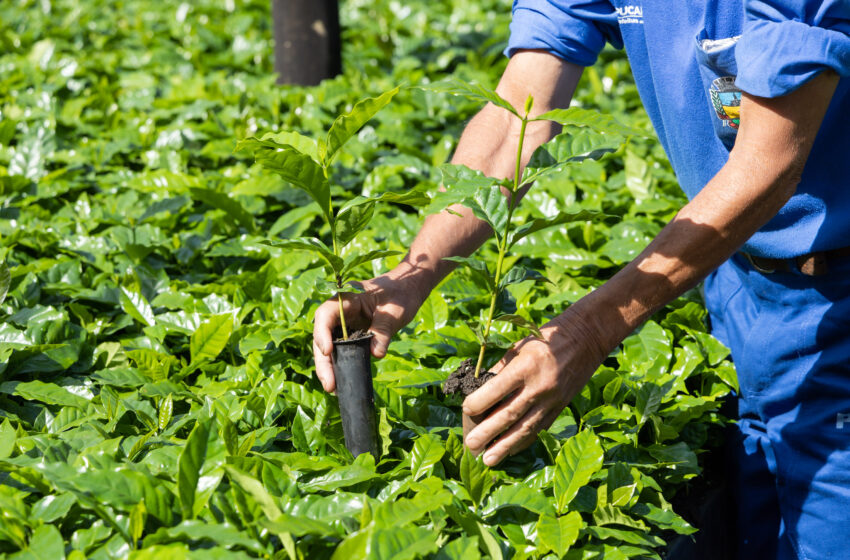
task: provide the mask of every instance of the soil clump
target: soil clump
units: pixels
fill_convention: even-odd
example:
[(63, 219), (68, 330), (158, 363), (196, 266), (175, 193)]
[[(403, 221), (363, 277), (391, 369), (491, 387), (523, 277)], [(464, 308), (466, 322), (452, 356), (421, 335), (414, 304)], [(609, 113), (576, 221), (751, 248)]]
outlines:
[(480, 372), (477, 378), (475, 376), (475, 361), (471, 358), (463, 361), (460, 365), (448, 378), (444, 384), (443, 389), (443, 394), (447, 394), (461, 393), (465, 398), (497, 375), (491, 372), (485, 371)]
[(357, 340), (371, 336), (372, 335), (368, 331), (363, 329), (359, 329), (349, 334), (348, 339), (343, 339), (341, 328), (335, 328), (333, 332), (333, 343), (348, 342)]

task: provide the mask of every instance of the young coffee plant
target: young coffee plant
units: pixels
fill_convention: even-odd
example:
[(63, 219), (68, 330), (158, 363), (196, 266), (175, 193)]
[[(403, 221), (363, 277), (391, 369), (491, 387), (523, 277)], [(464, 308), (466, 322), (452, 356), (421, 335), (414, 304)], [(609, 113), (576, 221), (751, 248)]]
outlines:
[[(397, 254), (397, 251), (373, 250), (364, 253), (356, 250), (343, 251), (369, 223), (379, 202), (392, 202), (415, 206), (427, 204), (430, 198), (422, 192), (414, 191), (399, 193), (386, 192), (372, 197), (357, 196), (340, 204), (332, 199), (331, 166), (341, 147), (398, 93), (399, 86), (376, 97), (360, 100), (350, 112), (337, 117), (328, 131), (326, 139), (313, 139), (294, 131), (267, 134), (260, 138), (252, 137), (239, 142), (237, 150), (252, 150), (257, 162), (279, 175), (293, 186), (305, 191), (319, 206), (323, 220), (330, 230), (330, 247), (316, 236), (285, 240), (275, 240), (270, 243), (275, 247), (312, 252), (322, 259), (328, 276), (325, 286), (336, 292), (340, 308), (340, 320), (343, 339), (348, 340), (349, 333), (342, 310), (341, 293), (356, 291), (357, 287), (350, 283), (357, 268), (361, 265), (374, 260)], [(319, 289), (326, 294), (327, 289)]]
[[(545, 280), (537, 271), (520, 266), (508, 267), (506, 259), (512, 247), (526, 237), (545, 228), (600, 217), (597, 213), (584, 210), (577, 212), (561, 212), (549, 218), (537, 218), (522, 224), (514, 224), (512, 220), (521, 189), (545, 177), (562, 171), (565, 165), (589, 159), (596, 159), (616, 149), (633, 131), (617, 122), (614, 118), (581, 108), (556, 109), (532, 118), (533, 97), (529, 96), (520, 111), (494, 91), (478, 85), (472, 85), (457, 81), (435, 84), (431, 89), (491, 103), (509, 112), (520, 120), (520, 134), (514, 163), (515, 173), (512, 179), (495, 179), (462, 165), (445, 164), (441, 169), (447, 190), (436, 195), (429, 208), (433, 212), (454, 204), (460, 204), (472, 210), (475, 216), (491, 225), (497, 248), (497, 260), (489, 264), (476, 257), (451, 257), (447, 259), (463, 265), (487, 286), (489, 293), (489, 308), (483, 324), (471, 325), (481, 345), (474, 370), (474, 378), (479, 379), (487, 348), (505, 346), (501, 340), (490, 336), (493, 322), (508, 322), (539, 336), (538, 326), (512, 310), (500, 309), (499, 302), (505, 302), (504, 293), (508, 286), (527, 280)], [(554, 121), (565, 127), (563, 132), (536, 150), (523, 171), (522, 156), (527, 126), (531, 121)]]

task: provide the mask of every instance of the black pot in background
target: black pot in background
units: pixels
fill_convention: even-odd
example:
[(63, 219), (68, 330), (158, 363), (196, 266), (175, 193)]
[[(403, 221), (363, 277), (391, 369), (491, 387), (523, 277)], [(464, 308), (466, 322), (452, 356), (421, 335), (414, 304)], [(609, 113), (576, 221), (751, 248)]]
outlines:
[(370, 349), (372, 334), (358, 339), (334, 342), (332, 356), (336, 385), (336, 392), (339, 402), (346, 447), (355, 457), (362, 453), (371, 453), (377, 460), (379, 456), (378, 436), (371, 371), (371, 356)]

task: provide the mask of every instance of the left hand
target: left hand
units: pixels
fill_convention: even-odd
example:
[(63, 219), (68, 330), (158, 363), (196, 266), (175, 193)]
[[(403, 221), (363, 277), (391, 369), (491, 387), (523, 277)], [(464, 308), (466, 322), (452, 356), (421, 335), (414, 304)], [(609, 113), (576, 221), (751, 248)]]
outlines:
[(534, 442), (538, 432), (550, 426), (575, 395), (581, 390), (608, 352), (590, 326), (569, 310), (541, 328), (542, 339), (528, 337), (516, 344), (491, 371), (499, 374), (463, 401), (463, 413), (472, 416), (482, 414), (500, 402), (499, 407), (467, 435), (465, 442), (472, 452), (478, 454), (486, 449), (483, 459), (485, 464), (492, 466), (528, 447)]

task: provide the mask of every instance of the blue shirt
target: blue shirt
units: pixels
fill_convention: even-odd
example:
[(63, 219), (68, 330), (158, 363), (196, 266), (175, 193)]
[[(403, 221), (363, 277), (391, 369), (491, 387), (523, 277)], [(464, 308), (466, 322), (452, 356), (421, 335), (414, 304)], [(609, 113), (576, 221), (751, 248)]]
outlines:
[(514, 0), (510, 39), (506, 54), (510, 55), (519, 49), (540, 49), (582, 66), (592, 65), (606, 42), (627, 51), (641, 98), (687, 197), (693, 198), (726, 162), (736, 135), (741, 91), (757, 96), (774, 97), (789, 93), (827, 68), (835, 70), (841, 78), (796, 191), (785, 207), (746, 243), (742, 250), (762, 256), (787, 258), (815, 251), (850, 246), (850, 78), (850, 0)]

